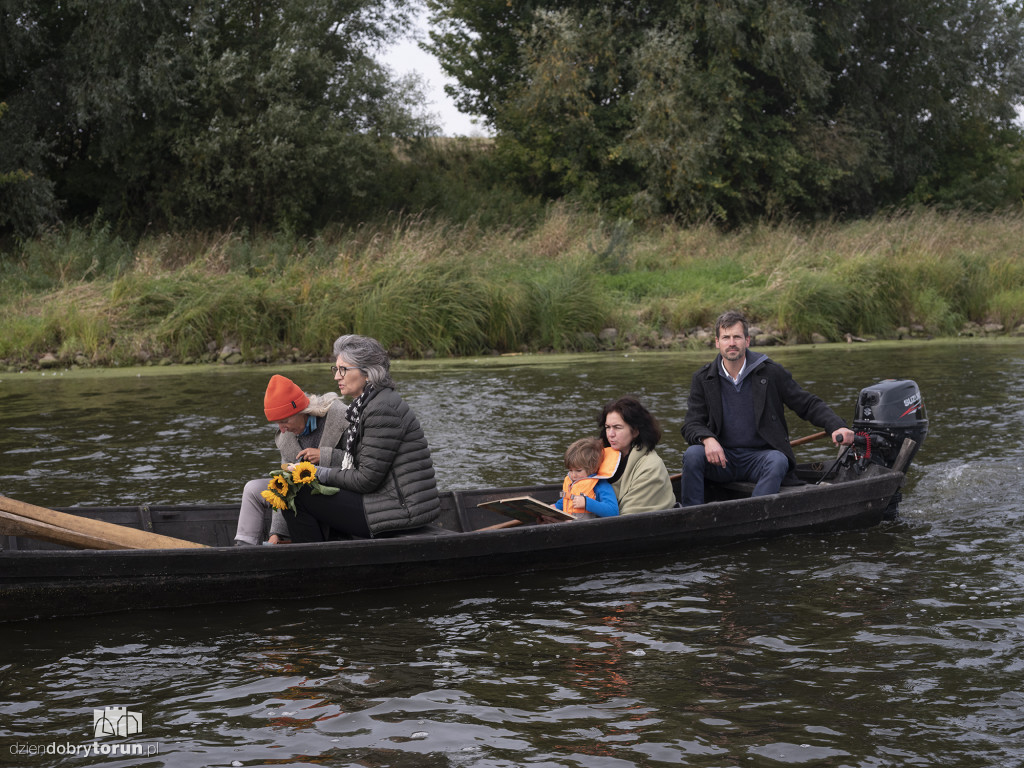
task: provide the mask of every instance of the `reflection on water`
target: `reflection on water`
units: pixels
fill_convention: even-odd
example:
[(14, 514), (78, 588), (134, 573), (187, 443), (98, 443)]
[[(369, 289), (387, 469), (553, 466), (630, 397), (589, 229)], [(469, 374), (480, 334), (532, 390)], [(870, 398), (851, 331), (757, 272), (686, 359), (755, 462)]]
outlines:
[[(915, 378), (925, 395), (931, 430), (907, 488), (902, 521), (864, 531), (783, 539), (520, 577), (308, 601), (127, 614), (103, 619), (0, 625), (0, 744), (11, 765), (162, 765), (587, 766), (1004, 766), (1024, 764), (1024, 480), (1024, 448), (1015, 433), (1024, 405), (1024, 346), (976, 344), (780, 350), (772, 353), (849, 420), (858, 390), (886, 375)], [(261, 400), (269, 369), (114, 377), (5, 377), (0, 385), (4, 492), (39, 504), (233, 500), (245, 479), (273, 465), (272, 433), (262, 419)], [(663, 422), (665, 461), (678, 467), (688, 376), (705, 355), (653, 355), (396, 365), (400, 387), (423, 419), (444, 487), (513, 484), (560, 477), (563, 445), (593, 428), (597, 404), (624, 391), (638, 392)], [(160, 745), (160, 756), (147, 759), (62, 758), (10, 753), (11, 746), (87, 742), (93, 708), (123, 704), (145, 714), (144, 741)], [(288, 371), (307, 388), (329, 387), (329, 376), (312, 366)], [(831, 455), (820, 441), (797, 449), (801, 457)], [(815, 430), (790, 422), (795, 436)]]

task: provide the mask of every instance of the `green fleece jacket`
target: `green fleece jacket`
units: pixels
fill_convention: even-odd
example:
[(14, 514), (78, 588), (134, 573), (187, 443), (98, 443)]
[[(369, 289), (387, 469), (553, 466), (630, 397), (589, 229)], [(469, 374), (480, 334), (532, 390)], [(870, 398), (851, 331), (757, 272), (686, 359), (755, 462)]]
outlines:
[(627, 456), (625, 469), (620, 477), (612, 482), (622, 515), (673, 508), (677, 503), (666, 466), (656, 451), (651, 451), (637, 446), (632, 449)]

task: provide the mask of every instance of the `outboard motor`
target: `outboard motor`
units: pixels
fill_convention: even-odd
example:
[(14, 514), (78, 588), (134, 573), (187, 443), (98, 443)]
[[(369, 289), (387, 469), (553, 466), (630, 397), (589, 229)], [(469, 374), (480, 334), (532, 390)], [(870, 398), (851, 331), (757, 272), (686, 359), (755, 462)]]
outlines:
[(905, 439), (910, 438), (918, 443), (906, 461), (905, 472), (928, 432), (928, 421), (920, 390), (914, 381), (907, 379), (887, 379), (861, 390), (856, 406), (853, 427), (856, 436), (853, 449), (862, 462), (873, 462), (892, 467)]

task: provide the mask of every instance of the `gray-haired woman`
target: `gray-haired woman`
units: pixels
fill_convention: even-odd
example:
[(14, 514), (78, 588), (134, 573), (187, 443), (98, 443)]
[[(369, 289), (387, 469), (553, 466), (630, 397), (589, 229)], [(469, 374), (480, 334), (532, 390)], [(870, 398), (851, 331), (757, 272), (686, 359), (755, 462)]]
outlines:
[(349, 425), (338, 448), (344, 451), (341, 467), (317, 467), (316, 479), (322, 484), (342, 489), (334, 495), (319, 495), (303, 489), (295, 499), (297, 514), (284, 513), (293, 542), (323, 541), (324, 527), (350, 536), (367, 537), (424, 526), (438, 519), (440, 507), (433, 466), (427, 441), (416, 416), (396, 391), (390, 375), (390, 359), (379, 342), (369, 337), (345, 334), (335, 341), (333, 352), (337, 360), (332, 370), (342, 397), (352, 399), (346, 414)]

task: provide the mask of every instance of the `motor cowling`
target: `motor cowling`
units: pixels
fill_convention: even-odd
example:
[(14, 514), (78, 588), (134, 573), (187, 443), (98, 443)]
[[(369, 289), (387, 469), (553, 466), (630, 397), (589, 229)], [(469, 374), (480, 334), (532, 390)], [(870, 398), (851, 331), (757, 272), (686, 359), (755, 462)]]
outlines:
[(892, 467), (905, 439), (910, 438), (917, 443), (907, 461), (908, 467), (928, 432), (928, 419), (919, 387), (912, 379), (886, 379), (861, 390), (856, 404), (853, 430), (856, 434), (855, 448), (860, 458), (879, 463)]

